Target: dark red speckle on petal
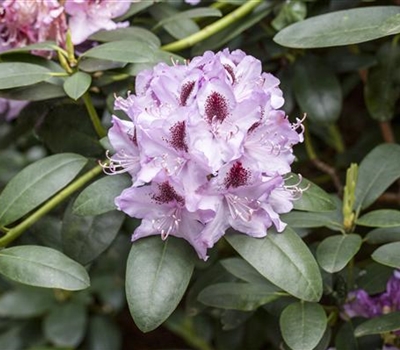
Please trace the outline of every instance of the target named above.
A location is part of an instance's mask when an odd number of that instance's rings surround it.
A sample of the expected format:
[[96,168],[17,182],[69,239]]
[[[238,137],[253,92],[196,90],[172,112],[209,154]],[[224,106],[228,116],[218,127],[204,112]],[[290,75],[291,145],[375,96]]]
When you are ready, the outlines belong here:
[[193,90],[195,83],[194,81],[192,81],[185,83],[182,87],[182,89],[180,95],[180,102],[181,106],[186,106],[187,100]]
[[171,133],[171,137],[169,141],[170,145],[176,150],[179,151],[177,150],[188,152],[188,147],[186,141],[186,125],[185,121],[182,121],[175,124],[169,129]]
[[226,176],[224,180],[224,184],[227,190],[231,187],[236,188],[240,186],[243,186],[247,184],[250,177],[250,173],[249,170],[245,169],[242,164],[242,163],[238,161],[232,167]]
[[215,120],[222,123],[229,113],[227,100],[224,96],[217,92],[212,92],[207,98],[205,104],[205,112],[208,122],[211,123]]
[[231,79],[232,85],[236,82],[236,79],[233,68],[230,65],[226,64],[225,63],[224,67],[226,71],[229,75]]
[[170,184],[168,181],[166,181],[158,185],[159,189],[159,193],[158,195],[154,194],[151,198],[156,201],[160,204],[164,204],[169,203],[173,201],[175,201],[183,205],[184,203],[184,198],[178,194]]

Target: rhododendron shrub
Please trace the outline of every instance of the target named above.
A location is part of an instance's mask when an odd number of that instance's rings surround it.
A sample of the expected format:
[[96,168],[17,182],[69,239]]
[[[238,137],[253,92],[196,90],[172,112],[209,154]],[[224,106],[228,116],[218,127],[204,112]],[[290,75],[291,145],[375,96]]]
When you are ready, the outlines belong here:
[[398,1],[333,1],[77,0],[0,0],[0,349],[111,349],[282,350],[400,349],[399,273],[400,225],[399,196],[400,162],[399,129],[400,9]]

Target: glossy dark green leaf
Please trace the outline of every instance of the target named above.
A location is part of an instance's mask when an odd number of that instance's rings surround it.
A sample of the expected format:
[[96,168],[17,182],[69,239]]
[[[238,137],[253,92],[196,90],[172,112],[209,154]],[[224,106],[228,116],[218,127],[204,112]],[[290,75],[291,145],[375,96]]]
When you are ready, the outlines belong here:
[[180,12],[172,6],[166,3],[157,3],[149,9],[150,14],[156,19],[157,23],[167,21],[162,27],[172,36],[176,39],[182,39],[195,33],[199,31],[199,26],[190,18],[183,18],[170,22],[167,20],[172,17],[180,14]]
[[169,16],[158,22],[155,28],[166,26],[171,23],[176,21],[180,21],[188,19],[196,18],[211,17],[221,17],[222,15],[221,11],[215,8],[207,7],[203,7],[205,8],[196,8],[176,13],[176,14]]
[[63,87],[67,95],[73,99],[76,100],[82,96],[89,88],[91,84],[92,79],[90,75],[86,73],[82,72],[76,72],[65,80]]
[[0,195],[0,225],[7,225],[20,218],[41,204],[68,184],[77,175],[87,162],[87,159],[76,154],[65,153],[51,156],[42,159],[26,167],[11,180]]
[[286,223],[291,227],[302,228],[327,227],[333,230],[337,231],[341,231],[343,227],[343,219],[335,211],[329,212],[308,212],[292,211],[291,213],[285,214],[281,216],[282,221]]
[[305,19],[307,13],[307,9],[306,4],[300,1],[293,1],[291,2],[287,2],[283,4],[278,14],[271,23],[274,29],[278,31],[291,24],[297,22],[301,21]]
[[221,283],[212,285],[201,291],[198,297],[199,301],[209,306],[225,309],[229,309],[245,311],[251,311],[278,298],[280,294],[277,294],[278,288],[273,286],[269,289],[266,285],[245,283],[236,283],[233,282],[229,283]]
[[371,205],[394,181],[400,177],[400,162],[392,161],[396,159],[400,159],[400,145],[394,144],[382,144],[373,149],[363,160],[360,164],[359,168],[355,194],[356,200],[354,208],[356,210],[364,209]]
[[192,52],[192,56],[198,55],[202,55],[206,50],[213,50],[224,47],[224,43],[225,44],[237,37],[243,32],[261,21],[262,19],[270,14],[272,10],[272,4],[269,2],[264,2],[258,6],[257,11],[255,11],[245,17],[240,19],[236,21],[231,25],[221,30],[215,34],[208,38],[202,41],[193,47]]
[[400,227],[391,227],[389,228],[378,228],[373,230],[369,232],[368,233],[365,237],[366,242],[372,244],[379,244],[400,241]]
[[356,285],[360,288],[364,290],[369,294],[372,295],[384,292],[386,290],[386,286],[387,282],[393,273],[393,269],[389,267],[373,262],[365,267],[359,274],[358,278],[356,280]]
[[54,51],[55,48],[57,44],[53,41],[45,41],[43,42],[37,43],[21,47],[15,48],[1,52],[1,55],[7,55],[12,53],[21,52],[29,52],[33,50]]
[[318,57],[309,55],[297,60],[294,67],[294,91],[296,99],[300,107],[302,113],[306,113],[308,118],[313,121],[320,123],[333,123],[339,118],[342,106],[342,90],[338,79],[331,69]]
[[130,7],[127,12],[120,16],[114,19],[117,22],[123,21],[140,12],[146,9],[154,4],[151,0],[151,2],[147,1],[139,1],[141,2],[137,2],[131,3]]
[[5,347],[9,350],[22,350],[23,346],[23,340],[21,337],[20,330],[21,332],[21,326],[17,326],[8,329],[4,332],[0,332],[0,344]]
[[127,262],[126,281],[126,292],[128,304],[131,314],[136,324],[143,332],[148,332],[156,328],[163,323],[174,310],[180,301],[186,289],[192,274],[195,262],[197,258],[189,244],[182,239],[171,237],[166,241],[162,241],[160,236],[143,238],[133,243]]
[[100,315],[96,315],[91,317],[89,323],[88,347],[87,350],[111,350],[109,349],[117,350],[121,349],[122,341],[120,330],[115,323],[112,322],[109,317],[104,316]]
[[362,243],[362,239],[359,235],[355,234],[348,234],[346,235],[337,235],[328,237],[323,240],[319,245],[316,252],[316,257],[318,262],[323,269],[328,272],[333,273],[337,272],[343,269],[358,251],[360,248]]
[[67,302],[54,307],[51,311],[44,319],[43,328],[44,333],[47,339],[57,346],[61,346],[75,348],[82,342],[86,329],[87,317],[85,308],[83,304],[72,302]]
[[389,35],[400,33],[400,8],[397,6],[374,6],[340,11],[319,15],[294,24],[284,29],[274,37],[274,41],[281,45],[296,48],[313,48],[355,44],[380,38]]
[[131,26],[126,28],[119,28],[112,30],[102,30],[95,33],[88,39],[103,42],[118,41],[123,40],[142,41],[155,48],[159,48],[161,44],[159,38],[150,31],[144,28],[140,27]]
[[310,181],[295,174],[291,174],[285,182],[285,186],[293,186],[297,187],[301,190],[303,190],[299,199],[297,199],[293,202],[294,206],[294,209],[306,211],[319,212],[330,211],[335,209],[336,207],[329,194],[316,185]]
[[85,52],[82,56],[121,62],[141,63],[152,62],[156,61],[155,56],[157,50],[153,47],[148,45],[141,40],[133,41],[124,40],[122,41],[114,41],[99,45]]
[[5,98],[18,100],[37,101],[46,100],[54,98],[66,96],[65,92],[62,86],[57,85],[46,82],[42,82],[32,85],[4,90],[0,90],[0,97]]
[[400,211],[391,209],[378,209],[380,210],[375,210],[367,213],[360,217],[356,220],[356,224],[361,226],[374,227],[381,227],[385,228],[392,227],[396,227],[400,226]]
[[345,350],[357,350],[359,349],[356,338],[355,339],[353,324],[350,322],[345,322],[347,323],[343,323],[338,332],[335,338],[335,343],[336,349]]
[[61,234],[64,253],[76,261],[84,265],[88,264],[96,258],[107,249],[115,238],[119,231],[125,216],[122,212],[116,210],[108,212],[95,216],[77,216],[72,213],[71,206],[65,212]]
[[324,310],[321,305],[316,303],[300,302],[292,304],[285,308],[280,317],[280,326],[283,338],[292,350],[312,350],[319,342],[323,336],[327,325],[327,318]]
[[298,298],[308,301],[318,301],[322,294],[322,281],[318,265],[308,248],[295,232],[288,227],[283,233],[276,233],[271,229],[265,238],[255,238],[242,234],[229,234],[225,236],[227,240],[237,252],[259,272],[272,283]]
[[40,316],[49,310],[55,303],[54,295],[53,291],[47,289],[31,288],[24,287],[26,288],[20,288],[6,292],[0,296],[0,317],[19,318],[30,318]]
[[400,242],[396,242],[392,243],[386,244],[382,246],[375,250],[371,256],[372,259],[381,264],[400,269],[400,253],[399,255],[400,247]]
[[[94,157],[98,159],[104,155],[104,149],[100,144],[96,133],[91,122],[85,106],[68,101],[67,103],[61,103],[58,105],[54,106],[43,115],[39,124],[36,128],[37,133],[41,140],[52,152],[57,153],[71,152],[80,154],[89,157]],[[78,116],[80,118],[71,118],[71,115]]]
[[[79,69],[86,72],[91,73],[99,71],[104,71],[113,69],[117,69],[125,67],[128,64],[125,62],[119,62],[107,60],[98,59],[94,58],[85,58],[79,61]],[[95,86],[98,86],[99,77],[93,82]]]
[[41,287],[50,288],[58,288],[68,290],[80,290],[89,287],[90,281],[87,272],[83,267],[60,252],[51,248],[30,245],[28,246],[18,246],[4,249],[0,251],[0,273],[12,280],[24,284]]
[[229,258],[221,260],[220,262],[225,269],[233,275],[238,278],[244,281],[253,284],[267,285],[267,288],[272,286],[277,288],[263,276],[251,265],[245,260],[237,257],[232,257],[234,258]]
[[400,330],[400,312],[396,311],[388,314],[376,317],[372,319],[368,320],[357,326],[354,333],[356,337],[359,337],[367,335],[376,334],[386,333],[387,332]]
[[[378,61],[378,65],[377,65],[368,71],[367,80],[364,90],[364,95],[367,108],[372,118],[378,121],[390,121],[395,115],[395,106],[400,94],[400,47],[397,45],[393,45],[389,42],[382,46],[377,55]],[[399,15],[399,26],[400,24],[400,13]]]
[[37,65],[28,63],[12,62],[8,62],[6,63],[0,63],[0,89],[7,89],[17,87],[30,85],[44,81],[50,77],[50,71],[42,66]]
[[132,182],[131,178],[127,176],[106,176],[86,187],[84,191],[82,191],[75,201],[73,207],[73,214],[84,216],[87,215],[99,215],[116,209],[114,202],[115,198],[120,195],[123,190],[131,186]]

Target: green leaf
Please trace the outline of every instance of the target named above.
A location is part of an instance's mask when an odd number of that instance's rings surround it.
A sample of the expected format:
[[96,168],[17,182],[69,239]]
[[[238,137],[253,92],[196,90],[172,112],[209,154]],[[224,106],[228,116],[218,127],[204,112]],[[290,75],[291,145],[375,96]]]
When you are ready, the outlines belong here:
[[122,41],[115,41],[99,45],[85,52],[81,57],[91,57],[95,58],[108,60],[121,62],[140,63],[155,62],[157,50],[153,47],[148,45],[141,40],[133,41],[124,40]]
[[375,334],[379,334],[394,331],[400,330],[400,312],[397,311],[368,320],[357,326],[354,333],[356,337],[358,337]]
[[77,263],[58,251],[50,248],[30,245],[28,246],[18,246],[4,249],[0,251],[0,273],[12,280],[20,283],[35,286],[49,288],[58,288],[68,290],[79,290],[87,288],[90,284],[89,277],[85,269]]
[[312,350],[319,342],[323,336],[327,325],[327,318],[324,310],[321,305],[316,303],[300,302],[292,304],[285,308],[280,317],[280,326],[283,338],[292,350]]
[[156,19],[157,23],[161,22],[165,20],[168,21],[162,27],[172,36],[176,39],[182,39],[195,33],[199,31],[199,27],[194,21],[189,18],[181,18],[180,20],[176,20],[172,22],[168,22],[169,17],[170,18],[180,14],[180,12],[170,5],[165,3],[157,3],[149,9],[150,14]]
[[365,267],[361,272],[356,280],[356,285],[360,288],[364,290],[371,295],[381,293],[385,291],[387,282],[393,273],[393,269],[389,267],[373,262]]
[[76,72],[65,80],[63,87],[67,95],[73,99],[76,100],[82,96],[89,88],[91,84],[92,79],[90,75],[86,73],[82,72]]
[[300,1],[290,1],[292,2],[287,2],[283,4],[278,14],[271,23],[274,29],[278,31],[291,24],[305,19],[307,13],[307,9],[306,4]]
[[338,332],[335,338],[335,343],[336,349],[345,350],[357,350],[359,349],[356,338],[354,336],[354,331],[353,324],[350,322],[345,322],[347,323],[343,323]]
[[95,259],[108,248],[118,233],[125,217],[124,213],[115,210],[96,216],[78,216],[73,214],[70,206],[65,212],[61,234],[62,236],[63,252],[70,257],[81,264],[86,265]]
[[25,52],[29,52],[33,50],[54,51],[56,46],[57,46],[57,43],[53,41],[46,41],[38,43],[37,43],[21,47],[15,48],[1,52],[1,55],[5,55],[13,53]]
[[50,99],[65,96],[65,92],[62,86],[57,85],[46,82],[42,82],[37,84],[11,89],[4,90],[0,90],[0,97],[10,99],[20,100],[35,101],[47,100]]
[[333,123],[339,118],[342,106],[342,90],[338,79],[332,71],[319,57],[308,55],[296,61],[294,68],[294,91],[296,99],[300,107],[302,113],[306,113],[308,118],[313,121],[320,123]]
[[326,212],[307,212],[293,211],[287,214],[282,215],[281,218],[283,222],[287,223],[290,227],[301,228],[327,227],[333,230],[337,231],[341,231],[343,227],[343,219],[341,216],[341,212],[339,213],[337,209],[336,211]]
[[377,55],[379,64],[368,71],[367,80],[364,89],[364,94],[366,105],[371,116],[374,119],[381,122],[391,120],[395,115],[395,106],[400,94],[400,80],[399,76],[400,70],[400,47],[397,45],[393,45],[388,42],[383,45]]
[[222,15],[221,11],[215,8],[207,7],[202,8],[197,8],[184,11],[176,13],[161,20],[157,24],[153,30],[157,29],[157,28],[166,26],[174,22],[178,22],[187,19],[195,18],[214,17],[221,17]]
[[156,328],[163,323],[174,310],[180,301],[186,289],[192,274],[196,258],[191,247],[184,240],[173,237],[169,237],[167,241],[162,241],[160,236],[153,237],[143,238],[132,244],[132,247],[127,261],[126,282],[126,292],[129,308],[132,316],[136,324],[142,332],[148,332]]
[[283,46],[295,48],[315,48],[355,44],[380,38],[389,35],[400,33],[400,8],[397,6],[372,6],[328,13],[313,17],[297,23],[285,28],[274,37],[274,41]]
[[109,317],[104,316],[100,315],[96,315],[91,317],[89,323],[89,327],[88,346],[87,350],[100,350],[121,349],[122,338],[119,329],[114,322],[111,321]]
[[368,233],[365,237],[366,242],[372,244],[379,244],[400,241],[400,226],[398,227],[382,228],[378,228],[373,230],[369,232]]
[[259,284],[239,283],[230,282],[232,283],[221,283],[212,285],[207,287],[202,291],[200,293],[198,297],[199,301],[209,306],[225,309],[229,309],[245,311],[252,311],[265,304],[277,299],[280,296],[277,294],[278,288],[274,287],[269,288],[264,285]]
[[28,63],[12,62],[8,62],[6,63],[0,63],[0,89],[7,89],[17,87],[30,85],[44,81],[50,77],[50,71],[42,66],[37,65]]
[[67,347],[76,348],[81,342],[85,334],[87,319],[86,311],[84,305],[74,302],[67,302],[53,308],[49,314],[45,318],[43,324],[43,330],[47,339],[57,346],[62,347]]
[[42,159],[26,167],[11,180],[0,195],[0,226],[4,226],[9,224],[20,218],[41,204],[60,190],[70,182],[77,175],[87,162],[87,159],[75,154],[66,153],[50,156]]
[[330,211],[336,209],[336,205],[332,200],[329,194],[316,185],[310,181],[297,175],[292,173],[285,182],[285,186],[295,186],[303,190],[301,197],[293,202],[294,206],[294,209],[306,211],[319,212]]
[[6,292],[0,296],[0,317],[19,318],[30,318],[40,316],[53,307],[55,302],[53,291],[47,289],[29,288],[26,287]]
[[360,217],[356,220],[356,224],[361,226],[374,227],[395,227],[400,226],[400,211],[391,209],[382,209],[378,210],[372,211]]
[[248,262],[241,258],[233,257],[235,258],[228,258],[220,261],[223,267],[230,273],[236,277],[246,282],[253,284],[265,285],[269,287],[274,286],[252,266]]
[[394,243],[390,243],[382,246],[375,250],[371,256],[372,259],[381,264],[400,269],[400,253],[399,255],[400,247],[400,242],[396,242]]
[[87,215],[99,215],[116,209],[114,201],[117,196],[120,195],[123,189],[130,187],[132,183],[131,177],[126,176],[106,176],[86,187],[80,194],[75,201],[73,207],[73,214],[84,216]]
[[358,251],[360,248],[362,243],[362,239],[359,235],[355,234],[349,234],[347,235],[337,235],[328,237],[321,242],[318,247],[316,253],[316,257],[318,262],[323,269],[328,272],[333,273],[337,272],[343,269]]
[[395,161],[393,160],[400,159],[400,145],[394,144],[382,144],[373,149],[362,161],[359,166],[358,177],[355,194],[356,200],[354,209],[356,210],[364,209],[371,205],[394,181],[400,177],[400,162]]
[[285,232],[279,233],[270,230],[265,238],[255,238],[242,234],[229,234],[224,236],[227,240],[237,252],[259,272],[272,283],[298,298],[308,301],[318,301],[322,294],[322,280],[318,266],[314,258],[302,240],[290,228],[286,228]]
[[102,42],[118,41],[123,40],[142,41],[155,48],[157,48],[161,46],[160,40],[157,36],[150,31],[141,27],[130,26],[126,28],[119,28],[112,30],[102,30],[95,33],[91,35],[89,39],[92,40]]

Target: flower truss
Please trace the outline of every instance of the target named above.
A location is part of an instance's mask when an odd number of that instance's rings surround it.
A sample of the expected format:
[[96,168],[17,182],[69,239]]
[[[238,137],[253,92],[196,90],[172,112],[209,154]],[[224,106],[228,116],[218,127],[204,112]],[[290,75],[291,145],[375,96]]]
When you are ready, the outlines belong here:
[[261,62],[239,50],[231,52],[226,49],[216,54],[208,51],[184,65],[178,64],[171,66],[161,63],[139,74],[136,79],[136,93],[125,98],[117,97],[114,107],[126,113],[130,120],[122,120],[114,116],[113,125],[108,135],[115,152],[105,170],[109,174],[130,173],[134,184],[115,199],[117,207],[132,217],[141,218],[142,222],[132,236],[133,241],[149,235],[160,235],[164,240],[170,235],[184,238],[194,247],[201,258],[207,259],[207,249],[212,247],[224,234],[229,227],[254,237],[265,237],[268,228],[274,225],[280,232],[286,227],[278,215],[292,210],[292,200],[302,191],[295,186],[285,187],[284,176],[291,170],[290,166],[294,159],[292,146],[302,141],[303,128],[300,120],[291,125],[283,111],[278,109],[283,105],[282,91],[278,88],[279,80],[269,73],[262,72]]
[[[370,296],[365,290],[360,289],[350,292],[347,298],[347,302],[343,307],[343,318],[351,318],[355,317],[372,318],[387,314],[391,312],[400,311],[400,271],[395,271],[391,278],[387,281],[385,292],[372,296]],[[399,341],[400,332],[398,331],[388,334],[384,340],[389,343],[385,345],[384,350],[399,349],[399,348],[392,344],[397,342],[397,346],[400,345],[400,339]]]

